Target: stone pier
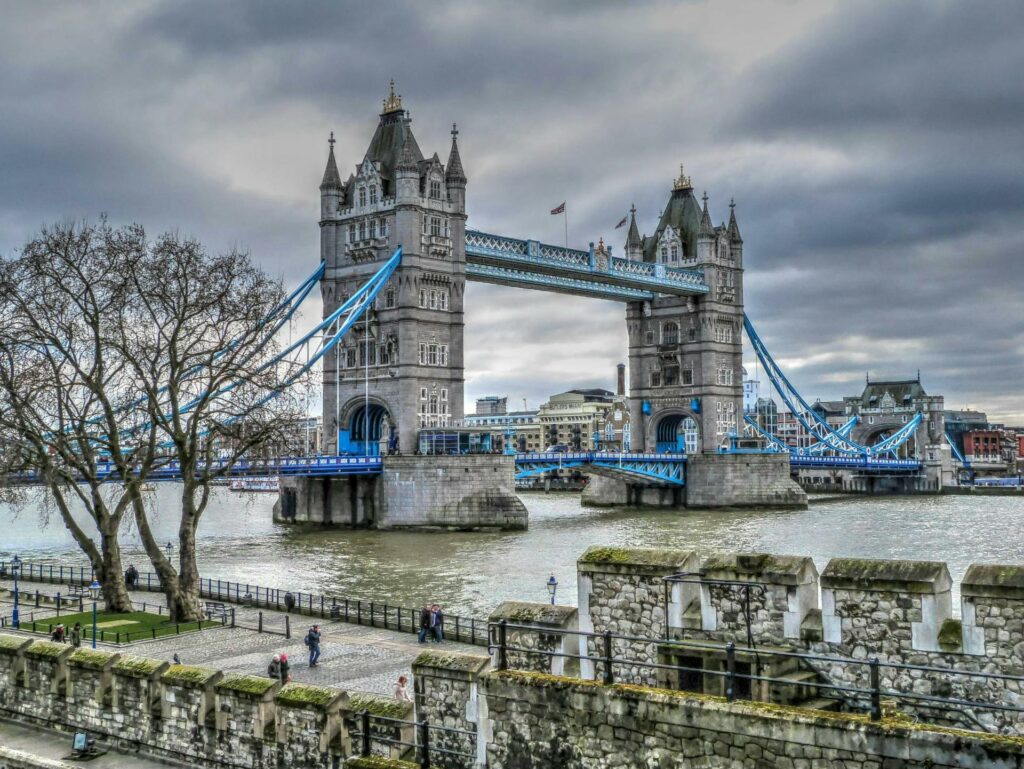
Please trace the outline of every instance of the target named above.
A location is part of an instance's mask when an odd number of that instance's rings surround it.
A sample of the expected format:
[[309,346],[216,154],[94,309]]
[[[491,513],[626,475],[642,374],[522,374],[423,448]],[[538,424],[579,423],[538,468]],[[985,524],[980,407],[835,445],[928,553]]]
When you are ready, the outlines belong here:
[[514,530],[527,528],[527,509],[515,494],[513,457],[486,454],[445,456],[387,456],[381,475],[352,476],[336,478],[292,477],[281,479],[281,495],[274,508],[274,521],[282,523],[312,523],[345,527],[366,527],[382,529],[415,528],[437,528],[467,530],[491,529]]

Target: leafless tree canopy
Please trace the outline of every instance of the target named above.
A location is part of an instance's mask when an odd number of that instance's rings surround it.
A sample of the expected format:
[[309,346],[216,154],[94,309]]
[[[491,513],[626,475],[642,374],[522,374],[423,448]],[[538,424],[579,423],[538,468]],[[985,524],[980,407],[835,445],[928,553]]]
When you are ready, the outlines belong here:
[[[138,225],[116,229],[102,222],[98,226],[65,224],[44,230],[15,258],[0,263],[0,472],[24,480],[27,473],[45,485],[63,519],[101,578],[109,610],[127,610],[131,604],[123,586],[117,531],[125,515],[133,515],[148,554],[165,587],[173,618],[194,620],[199,614],[196,530],[209,501],[212,481],[228,472],[245,453],[285,432],[297,415],[289,388],[295,374],[275,359],[277,349],[263,322],[282,301],[281,286],[254,266],[245,253],[208,254],[198,242],[167,233],[151,243]],[[182,479],[177,566],[169,561],[152,531],[140,488],[155,470],[172,461],[180,463]],[[78,525],[71,513],[74,505],[83,506],[97,526],[98,539]]]

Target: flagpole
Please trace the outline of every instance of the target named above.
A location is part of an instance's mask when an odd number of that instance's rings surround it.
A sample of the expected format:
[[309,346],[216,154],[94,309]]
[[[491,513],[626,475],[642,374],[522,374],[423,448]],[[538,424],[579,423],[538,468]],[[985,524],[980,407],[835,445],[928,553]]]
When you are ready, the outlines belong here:
[[565,248],[568,249],[567,220],[567,204],[563,204],[563,209],[565,232]]

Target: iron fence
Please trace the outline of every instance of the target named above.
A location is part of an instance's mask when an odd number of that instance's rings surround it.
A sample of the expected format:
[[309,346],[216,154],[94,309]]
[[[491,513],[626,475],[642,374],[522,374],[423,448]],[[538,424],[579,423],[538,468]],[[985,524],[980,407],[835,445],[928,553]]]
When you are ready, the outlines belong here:
[[[592,662],[600,672],[603,683],[609,685],[616,683],[616,668],[624,666],[651,670],[695,674],[722,679],[725,698],[729,703],[739,699],[738,684],[744,682],[810,688],[837,695],[843,704],[853,710],[866,711],[874,722],[881,719],[883,699],[914,706],[922,705],[930,712],[940,712],[957,722],[964,708],[1002,713],[1021,714],[1024,708],[1014,703],[1021,700],[1020,691],[1024,691],[1024,676],[867,659],[857,659],[737,645],[732,641],[723,645],[692,640],[623,635],[608,631],[601,633],[564,629],[555,630],[501,621],[489,623],[489,651],[496,656],[496,668],[503,671],[509,668],[509,652],[546,658],[565,658]],[[894,679],[904,673],[912,681],[915,673],[936,675],[947,681],[951,679],[973,679],[997,686],[1005,698],[1005,702],[985,701],[894,689],[882,684],[883,673]],[[724,653],[724,669],[659,662],[616,656],[614,649],[617,642],[649,644],[667,650]],[[807,663],[809,668],[822,675],[824,680],[810,682],[757,674],[753,666],[748,674],[737,669],[737,654],[750,654],[754,659],[769,658],[791,659]],[[600,654],[583,654],[511,645],[508,638],[509,630],[549,635],[556,633],[587,639],[588,651],[593,641]],[[868,686],[837,684],[825,679],[821,665],[844,666],[867,671]]]
[[[323,619],[418,634],[421,608],[412,608],[385,602],[299,591],[290,591],[254,584],[202,577],[200,581],[200,595],[202,599],[233,603],[241,606],[281,611]],[[93,577],[91,568],[29,562],[22,561],[18,578],[28,582],[82,587],[91,584]],[[445,613],[442,631],[446,640],[481,646],[488,646],[487,620]],[[141,572],[132,590],[150,592],[163,592],[160,576],[153,572]],[[9,561],[0,561],[0,578],[10,577]],[[37,598],[54,599],[37,592]]]
[[[407,720],[371,714],[367,709],[359,713],[359,727],[349,732],[353,742],[353,752],[357,752],[360,757],[375,755],[375,745],[378,753],[390,753],[394,751],[403,756],[410,753],[420,769],[429,769],[433,766],[458,767],[474,767],[476,763],[476,748],[477,732],[453,727],[431,725],[427,719]],[[438,737],[455,737],[469,743],[473,751],[458,750],[436,744]],[[413,730],[413,740],[402,739],[401,732]],[[384,736],[383,731],[400,734],[397,738]]]

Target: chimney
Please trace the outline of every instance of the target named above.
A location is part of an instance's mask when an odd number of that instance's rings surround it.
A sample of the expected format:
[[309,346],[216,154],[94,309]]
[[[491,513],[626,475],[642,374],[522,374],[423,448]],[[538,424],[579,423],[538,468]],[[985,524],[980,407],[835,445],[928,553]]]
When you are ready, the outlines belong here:
[[619,396],[625,396],[625,364],[621,363],[617,365],[617,385],[616,394]]

